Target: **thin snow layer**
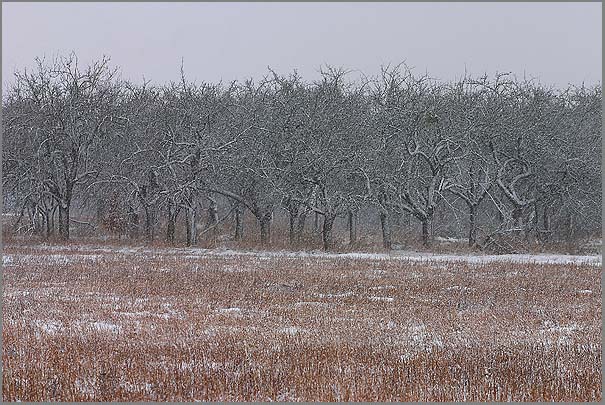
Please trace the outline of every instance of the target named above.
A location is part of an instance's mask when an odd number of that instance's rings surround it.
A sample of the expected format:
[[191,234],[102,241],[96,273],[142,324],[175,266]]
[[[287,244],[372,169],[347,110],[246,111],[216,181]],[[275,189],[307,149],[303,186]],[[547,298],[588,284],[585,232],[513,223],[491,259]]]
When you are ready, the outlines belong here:
[[92,322],[90,325],[95,329],[102,332],[118,333],[121,331],[121,327],[112,323],[107,322],[103,321],[95,321],[97,322]]
[[450,261],[466,262],[479,264],[497,262],[533,263],[540,264],[584,264],[601,265],[603,256],[599,255],[590,256],[547,254],[519,254],[497,255],[465,255],[439,254],[414,252],[396,251],[390,254],[384,253],[345,253],[341,254],[317,252],[286,252],[284,251],[272,252],[237,251],[227,250],[221,251],[209,251],[204,253],[210,255],[258,256],[312,258],[375,260],[391,260],[418,261],[422,262],[429,261],[445,262]]
[[96,262],[104,258],[104,256],[99,254],[81,254],[75,255],[71,254],[67,255],[55,254],[48,255],[18,254],[11,255],[4,254],[2,257],[3,266],[15,266],[14,260],[19,259],[22,264],[63,264],[63,265],[75,263],[92,262]]
[[57,321],[50,321],[36,320],[32,323],[37,327],[47,334],[54,334],[62,330],[63,329],[63,325],[61,322]]
[[393,302],[394,300],[394,298],[392,297],[374,296],[370,296],[369,299],[373,301],[378,301]]
[[225,313],[241,313],[242,311],[240,308],[236,307],[229,307],[231,308],[227,308],[217,309],[216,312]]
[[[279,258],[347,259],[362,260],[395,260],[419,262],[464,262],[476,264],[499,262],[529,263],[542,264],[585,264],[602,266],[602,255],[529,254],[482,255],[442,254],[397,250],[390,253],[327,253],[318,251],[304,252],[278,251],[238,251],[227,249],[177,248],[153,249],[144,247],[124,248],[115,248],[88,246],[80,246],[78,255],[71,254],[65,255],[56,254],[43,256],[43,262],[52,261],[62,263],[93,261],[119,255],[156,256],[177,255],[182,259],[197,259],[201,257],[216,256],[223,257],[252,256],[260,259]],[[16,255],[4,255],[3,256],[3,265],[14,265],[14,259],[39,261],[41,256],[14,254]],[[58,250],[65,248],[60,246],[47,246],[43,245],[37,249]]]

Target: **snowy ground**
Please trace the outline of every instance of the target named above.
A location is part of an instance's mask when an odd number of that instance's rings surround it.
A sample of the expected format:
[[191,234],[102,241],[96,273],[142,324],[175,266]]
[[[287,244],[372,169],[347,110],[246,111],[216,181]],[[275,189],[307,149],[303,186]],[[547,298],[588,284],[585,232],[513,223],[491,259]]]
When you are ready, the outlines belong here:
[[[118,247],[114,248],[89,245],[67,246],[38,245],[33,249],[54,251],[61,250],[70,250],[70,255],[51,253],[44,256],[44,260],[54,263],[61,263],[91,261],[110,258],[108,254],[148,256],[176,255],[183,259],[193,259],[217,256],[251,256],[261,258],[280,258],[347,259],[372,260],[395,260],[419,262],[464,262],[474,264],[501,262],[547,264],[585,264],[602,266],[602,255],[529,254],[484,255],[450,254],[441,254],[400,250],[389,253],[327,253],[319,251],[305,252],[279,251],[238,251],[226,249],[178,248],[158,248],[138,247],[130,248]],[[15,255],[3,254],[3,265],[11,265]],[[21,260],[40,259],[40,255],[20,255]]]
[[301,252],[277,252],[71,245],[10,246],[4,250],[3,333],[3,398],[12,401],[237,401],[504,401],[599,401],[601,393],[601,281],[601,256],[531,255],[484,256],[431,254],[397,251],[389,254]]

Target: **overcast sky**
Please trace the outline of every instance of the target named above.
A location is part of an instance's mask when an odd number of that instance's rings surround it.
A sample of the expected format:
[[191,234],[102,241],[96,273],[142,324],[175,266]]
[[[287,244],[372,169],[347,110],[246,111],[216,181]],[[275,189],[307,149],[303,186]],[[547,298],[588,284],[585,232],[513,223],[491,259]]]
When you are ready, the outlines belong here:
[[601,82],[602,24],[601,3],[459,3],[455,4],[439,3],[296,3],[125,3],[2,3],[2,67],[3,83],[9,83],[14,70],[30,66],[37,55],[49,57],[75,51],[81,61],[87,62],[106,54],[120,67],[124,78],[138,81],[144,77],[158,84],[178,79],[182,57],[187,77],[199,81],[225,81],[263,76],[269,66],[282,74],[297,69],[307,81],[317,78],[319,66],[326,64],[360,70],[370,75],[377,73],[381,64],[405,62],[417,71],[446,81],[462,76],[465,69],[473,74],[512,72],[519,76],[538,77],[543,84],[560,86],[585,82],[591,84]]

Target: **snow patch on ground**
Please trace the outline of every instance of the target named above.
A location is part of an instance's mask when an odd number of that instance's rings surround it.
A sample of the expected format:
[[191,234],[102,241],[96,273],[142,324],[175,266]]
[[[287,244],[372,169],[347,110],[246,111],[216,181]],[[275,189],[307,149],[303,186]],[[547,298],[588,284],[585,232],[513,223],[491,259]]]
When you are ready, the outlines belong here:
[[336,294],[325,294],[319,293],[314,295],[320,298],[342,298],[352,296],[354,295],[354,292],[350,291],[347,291],[347,292]]
[[121,331],[121,327],[115,324],[103,321],[102,321],[91,322],[90,326],[97,330],[101,332],[118,333]]
[[443,290],[450,291],[462,291],[460,292],[467,291],[471,291],[474,289],[468,287],[453,285],[455,286],[448,287]]
[[387,285],[385,286],[378,286],[368,288],[371,290],[380,290],[395,289],[396,287],[391,285]]
[[45,265],[54,264],[68,264],[90,262],[97,262],[102,259],[108,257],[108,256],[97,254],[71,254],[67,255],[55,254],[36,255],[30,254],[12,254],[10,255],[3,255],[3,265],[15,265],[14,263],[15,259],[19,260],[20,264],[41,264]]
[[303,329],[292,326],[291,327],[287,327],[280,329],[279,328],[279,332],[289,335],[291,335],[291,336],[299,334],[304,331]]
[[53,335],[59,332],[63,329],[63,325],[62,322],[58,321],[52,321],[36,320],[32,322],[34,325],[45,333],[48,334]]
[[445,237],[435,237],[434,239],[439,242],[447,244],[466,243],[468,242],[468,239],[461,238]]
[[240,313],[242,312],[241,308],[235,307],[229,307],[231,308],[227,308],[217,309],[216,312],[223,313]]
[[315,306],[326,307],[330,307],[328,303],[311,301],[306,301],[308,302],[296,302],[294,305],[294,307]]
[[[40,262],[56,261],[62,263],[69,263],[87,260],[96,261],[100,259],[117,258],[118,254],[129,255],[133,254],[149,257],[160,257],[168,255],[177,255],[181,259],[188,259],[193,260],[210,256],[228,257],[241,256],[255,257],[262,261],[271,258],[294,258],[335,259],[372,260],[396,260],[418,262],[462,262],[480,264],[498,262],[532,263],[541,264],[587,264],[600,266],[602,262],[602,255],[527,254],[485,255],[442,254],[397,250],[387,253],[328,253],[316,251],[307,252],[277,251],[237,251],[229,249],[175,248],[152,249],[144,247],[128,248],[113,248],[89,246],[67,247],[71,251],[76,250],[86,254],[52,255],[3,255],[3,263],[12,263],[14,258],[34,260]],[[44,250],[51,250],[68,249],[63,246],[49,246],[41,245],[34,248]]]
[[372,301],[376,301],[393,302],[395,298],[391,297],[373,296],[372,296],[371,296],[368,298]]
[[140,384],[135,384],[128,382],[124,382],[120,384],[120,387],[126,391],[127,392],[138,392],[151,393],[152,391],[152,384],[148,383]]
[[439,339],[431,335],[424,324],[410,324],[407,328],[409,338],[413,344],[416,348],[421,350],[432,351],[433,347],[443,347],[443,342]]
[[175,315],[171,313],[153,313],[149,311],[139,311],[137,312],[116,312],[116,314],[122,316],[130,318],[134,318],[155,317],[165,319],[175,318]]

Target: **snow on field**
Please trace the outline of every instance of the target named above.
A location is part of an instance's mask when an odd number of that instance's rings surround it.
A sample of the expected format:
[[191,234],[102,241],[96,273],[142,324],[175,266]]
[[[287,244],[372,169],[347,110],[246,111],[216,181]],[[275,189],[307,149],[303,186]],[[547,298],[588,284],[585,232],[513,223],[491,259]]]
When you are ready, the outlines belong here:
[[99,331],[113,333],[119,333],[121,329],[121,327],[112,323],[101,321],[95,321],[97,322],[92,322],[90,325],[95,329]]
[[320,293],[318,294],[314,294],[319,298],[341,298],[348,297],[354,295],[354,292],[350,291],[348,291],[344,293],[334,294],[325,294]]
[[324,302],[310,301],[305,301],[301,302],[297,302],[292,305],[296,308],[307,307],[307,306],[312,307],[316,307],[329,308],[330,304]]
[[370,287],[370,290],[382,290],[390,289],[394,289],[398,288],[392,285],[387,285],[385,286],[380,286]]
[[155,317],[164,319],[168,319],[178,317],[171,313],[155,313],[148,311],[125,312],[121,311],[117,311],[116,314],[127,318],[138,318]]
[[54,334],[58,332],[63,329],[63,325],[61,322],[57,321],[53,321],[35,320],[34,323],[35,326],[40,329],[44,332],[48,334]]
[[287,327],[279,329],[278,332],[280,332],[289,335],[294,335],[299,334],[305,332],[305,330],[297,327],[291,326],[289,327]]
[[470,291],[474,290],[471,288],[460,286],[454,285],[456,286],[453,286],[445,288],[446,291],[460,291],[462,292],[466,291]]
[[[450,254],[442,254],[397,250],[390,253],[327,253],[319,251],[303,252],[281,251],[238,251],[227,249],[177,248],[167,248],[153,249],[145,247],[123,248],[114,248],[91,246],[53,246],[41,245],[34,248],[41,250],[76,250],[79,254],[53,254],[47,255],[24,254],[3,254],[3,265],[14,265],[15,258],[28,263],[51,263],[64,264],[123,258],[119,255],[133,255],[149,257],[162,257],[168,255],[176,255],[181,259],[192,260],[213,256],[226,257],[249,256],[264,260],[272,258],[293,258],[332,259],[373,260],[395,260],[419,262],[465,262],[475,264],[481,264],[497,262],[531,263],[540,264],[585,264],[601,266],[602,262],[602,255],[529,254],[482,255]],[[230,269],[235,272],[243,269]]]
[[240,308],[236,307],[231,307],[229,308],[225,308],[217,309],[216,312],[225,313],[241,313],[242,311]]
[[392,302],[394,301],[394,298],[392,297],[373,296],[372,296],[370,296],[369,299],[373,301],[377,301]]
[[68,255],[54,254],[37,255],[33,254],[23,254],[11,255],[3,254],[3,266],[11,265],[15,265],[13,260],[18,259],[23,264],[34,264],[38,263],[42,264],[66,264],[88,262],[96,262],[106,257],[105,255],[95,254],[78,254],[76,255],[72,254]]

